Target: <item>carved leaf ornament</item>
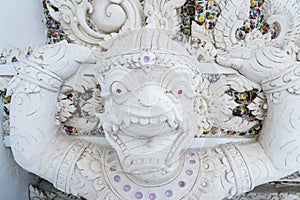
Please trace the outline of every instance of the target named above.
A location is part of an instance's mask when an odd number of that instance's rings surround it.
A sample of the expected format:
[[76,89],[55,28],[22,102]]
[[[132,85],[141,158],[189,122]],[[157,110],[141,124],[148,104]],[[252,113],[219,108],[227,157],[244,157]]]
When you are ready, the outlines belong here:
[[105,48],[107,47],[100,44],[117,34],[133,29],[140,28],[142,25],[144,17],[142,11],[140,4],[138,0],[95,0],[91,1],[85,0],[71,0],[59,1],[55,0],[51,2],[56,9],[49,7],[50,14],[55,20],[60,22],[65,32],[67,33],[68,37],[72,42],[86,46],[95,46]]
[[[15,160],[25,169],[42,177],[64,192],[88,199],[208,199],[217,200],[232,197],[252,190],[255,186],[284,177],[300,168],[299,158],[300,132],[299,108],[300,102],[299,91],[300,77],[299,58],[298,13],[300,5],[293,1],[282,3],[275,1],[266,1],[263,7],[269,27],[265,33],[258,27],[253,26],[243,38],[238,38],[237,32],[252,12],[254,2],[236,0],[214,1],[210,5],[218,5],[218,17],[209,29],[198,27],[192,34],[208,36],[203,38],[202,51],[194,51],[189,45],[178,42],[175,32],[178,27],[178,15],[176,11],[185,1],[145,0],[144,14],[139,1],[119,0],[52,0],[51,15],[60,22],[71,43],[62,42],[40,48],[29,58],[23,60],[15,67],[18,73],[11,81],[7,94],[11,95],[10,116],[11,145]],[[203,143],[190,148],[198,131],[214,125],[237,131],[244,131],[262,122],[259,137],[248,140],[218,143],[218,139],[202,138]],[[86,131],[102,126],[108,145],[100,144],[97,137],[71,137],[63,134],[63,126],[72,120]],[[234,95],[256,90],[256,96],[244,95],[245,106],[251,114],[243,117],[227,117],[243,101]],[[210,63],[198,62],[194,56],[198,53],[203,53]],[[71,91],[81,95],[84,101],[72,101]],[[231,67],[233,71],[221,66]]]

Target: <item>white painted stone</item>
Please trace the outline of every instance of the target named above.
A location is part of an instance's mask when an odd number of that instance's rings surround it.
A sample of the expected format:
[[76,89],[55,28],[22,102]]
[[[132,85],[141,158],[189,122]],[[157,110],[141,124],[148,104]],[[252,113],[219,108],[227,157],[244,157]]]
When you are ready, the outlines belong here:
[[[300,128],[299,109],[300,102],[298,49],[294,48],[293,55],[287,55],[285,41],[297,47],[299,41],[295,41],[299,28],[297,15],[291,16],[295,23],[287,25],[282,30],[290,33],[289,37],[279,36],[272,42],[255,30],[242,41],[236,41],[234,34],[237,27],[249,14],[249,1],[231,0],[219,4],[223,11],[217,23],[211,44],[216,50],[216,61],[221,65],[233,68],[245,76],[226,77],[223,85],[214,85],[222,95],[228,87],[240,92],[254,89],[265,92],[268,106],[267,115],[263,114],[264,109],[250,108],[256,111],[256,117],[260,119],[264,118],[263,125],[258,138],[250,142],[237,142],[215,146],[190,148],[197,131],[206,126],[207,117],[235,130],[246,130],[257,123],[232,117],[226,119],[226,113],[234,104],[224,95],[214,96],[214,90],[201,80],[201,73],[209,73],[197,63],[187,47],[173,40],[176,14],[176,9],[185,2],[164,0],[159,2],[150,0],[145,2],[145,14],[147,18],[143,23],[130,23],[135,20],[142,22],[144,16],[136,15],[134,19],[128,17],[140,10],[138,2],[132,1],[126,11],[131,28],[121,28],[119,33],[112,26],[113,35],[103,37],[87,28],[84,23],[87,9],[93,14],[92,7],[100,8],[100,1],[94,1],[93,5],[86,1],[74,1],[74,7],[65,10],[64,3],[56,1],[58,9],[57,19],[63,21],[62,26],[69,31],[69,36],[75,38],[74,42],[94,47],[90,48],[64,42],[45,46],[28,59],[22,61],[17,67],[18,75],[14,77],[8,89],[8,95],[12,94],[11,117],[11,145],[16,161],[24,168],[51,182],[59,190],[89,199],[171,199],[211,199],[216,200],[234,196],[252,190],[255,186],[278,179],[300,169],[300,165],[298,161],[300,140],[299,135]],[[61,95],[67,91],[74,90],[78,91],[81,86],[93,88],[98,83],[101,89],[101,97],[104,101],[104,113],[89,107],[99,119],[110,147],[103,146],[63,135],[60,123],[68,120],[74,109]],[[280,14],[285,15],[300,9],[295,0],[290,2],[283,8],[276,9],[276,16]],[[77,14],[77,21],[69,21],[66,15],[70,10]],[[129,1],[113,1],[117,4],[129,5]],[[280,18],[276,17],[269,22],[276,22]],[[91,34],[92,39],[81,33]],[[214,113],[213,109],[217,108],[219,113]],[[141,29],[137,29],[140,25],[144,25]],[[272,9],[266,6],[264,10]],[[102,42],[100,46],[95,41]],[[215,97],[211,102],[210,96]]]
[[[9,148],[5,147],[5,145],[2,145],[10,142],[6,140],[2,141],[3,136],[3,132],[1,128],[0,130],[1,141],[0,148],[0,153],[1,157],[0,162],[0,173],[1,195],[1,199],[13,200],[14,199],[24,199],[24,200],[28,199],[28,185],[29,183],[33,183],[36,179],[36,177],[21,168],[14,160],[12,153]],[[3,115],[1,111],[0,116],[0,122],[2,125],[3,119]],[[1,108],[2,106],[2,98],[0,98],[1,102],[0,103]]]
[[[0,8],[0,53],[5,49],[9,49],[13,46],[22,50],[29,45],[44,45],[46,41],[46,30],[44,25],[42,4],[41,1],[31,0],[22,1],[16,0],[12,0],[8,1],[0,1],[2,6]],[[4,135],[1,125],[0,134],[0,184],[1,188],[0,199],[11,200],[21,199],[26,200],[28,199],[28,185],[35,182],[37,176],[35,176],[21,168],[15,161],[10,149],[5,147],[4,143],[8,143],[6,139],[2,140]],[[2,65],[2,58],[0,58],[0,90],[2,91],[9,81],[10,77],[6,77],[15,75],[14,65]],[[1,98],[0,124],[2,125],[3,119],[2,100]]]
[[46,31],[44,19],[43,15],[42,2],[40,1],[38,2],[34,0],[23,1],[13,0],[7,2],[1,1],[6,6],[1,6],[0,11],[0,22],[1,26],[0,30],[0,49],[2,50],[8,48],[12,46],[22,49],[31,45],[44,45],[46,42]]

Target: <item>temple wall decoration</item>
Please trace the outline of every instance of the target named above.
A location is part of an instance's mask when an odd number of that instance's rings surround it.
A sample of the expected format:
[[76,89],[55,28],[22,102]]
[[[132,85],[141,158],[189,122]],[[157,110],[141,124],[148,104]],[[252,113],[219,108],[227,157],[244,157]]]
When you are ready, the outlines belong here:
[[[24,52],[16,49],[2,51],[0,63],[14,65],[16,75],[1,75],[5,120],[3,125],[5,136],[9,138],[14,158],[21,167],[49,182],[56,190],[44,184],[30,186],[30,198],[101,199],[214,199],[283,199],[300,198],[298,192],[286,190],[280,193],[272,188],[273,184],[297,182],[299,175],[300,115],[299,108],[300,68],[299,62],[300,4],[295,0],[284,2],[276,0],[228,0],[224,1],[212,0],[184,1],[158,0],[43,0],[47,29],[48,44],[41,47],[28,46]],[[254,188],[267,183],[264,191]]]

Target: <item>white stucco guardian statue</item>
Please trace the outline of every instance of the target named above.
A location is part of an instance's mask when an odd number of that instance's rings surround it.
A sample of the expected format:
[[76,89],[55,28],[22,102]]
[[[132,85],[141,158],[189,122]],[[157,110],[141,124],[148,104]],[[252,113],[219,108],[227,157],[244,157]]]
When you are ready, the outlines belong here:
[[[145,15],[134,21],[140,12],[131,12],[129,8],[136,10],[138,1],[113,1],[126,8],[129,17],[120,34],[103,36],[108,32],[96,33],[97,29],[86,31],[86,26],[73,32],[68,28],[69,34],[75,34],[77,43],[84,42],[91,46],[98,36],[103,51],[96,50],[76,44],[61,43],[46,46],[40,49],[30,58],[21,62],[17,68],[18,74],[10,84],[8,94],[12,94],[11,113],[11,146],[16,161],[25,169],[49,181],[60,190],[90,199],[175,199],[208,199],[217,200],[250,191],[256,186],[282,177],[300,169],[300,111],[300,65],[296,56],[288,55],[281,43],[266,43],[261,37],[251,38],[252,43],[234,44],[225,43],[229,48],[223,48],[220,39],[216,39],[216,46],[223,50],[217,57],[217,62],[225,66],[233,67],[252,81],[260,84],[267,97],[268,110],[258,139],[250,143],[238,143],[226,144],[211,148],[188,149],[192,142],[201,117],[194,109],[196,89],[199,85],[199,77],[203,70],[200,64],[196,64],[193,57],[186,47],[173,39],[173,29],[176,25],[172,17],[176,8],[182,5],[183,1],[169,1],[160,4],[155,1],[146,1]],[[87,70],[86,74],[94,75],[101,88],[101,96],[105,101],[105,112],[97,114],[103,127],[106,138],[111,146],[100,146],[64,134],[60,126],[56,125],[57,100],[59,95],[71,89],[81,72]],[[173,11],[167,15],[150,9],[152,4],[153,8],[159,6]],[[141,22],[146,15],[148,24],[139,29],[127,28],[143,26]],[[94,8],[98,8],[98,1],[93,1]],[[79,31],[84,31],[88,34],[84,37]],[[226,10],[221,22],[226,18]]]

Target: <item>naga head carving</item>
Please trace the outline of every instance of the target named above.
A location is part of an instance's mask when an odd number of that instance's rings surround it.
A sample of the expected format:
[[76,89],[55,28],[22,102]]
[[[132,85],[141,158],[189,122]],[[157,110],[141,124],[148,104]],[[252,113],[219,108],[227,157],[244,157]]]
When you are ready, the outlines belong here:
[[199,74],[187,50],[179,43],[173,40],[167,31],[160,30],[143,29],[126,34],[115,41],[110,49],[105,55],[101,66],[99,66],[97,72],[102,91],[102,96],[105,100],[105,112],[99,116],[101,120],[108,140],[118,154],[123,170],[130,174],[136,179],[151,183],[168,180],[174,173],[180,164],[180,154],[190,145],[197,130],[197,116],[194,112],[193,105],[196,88],[199,82]]

